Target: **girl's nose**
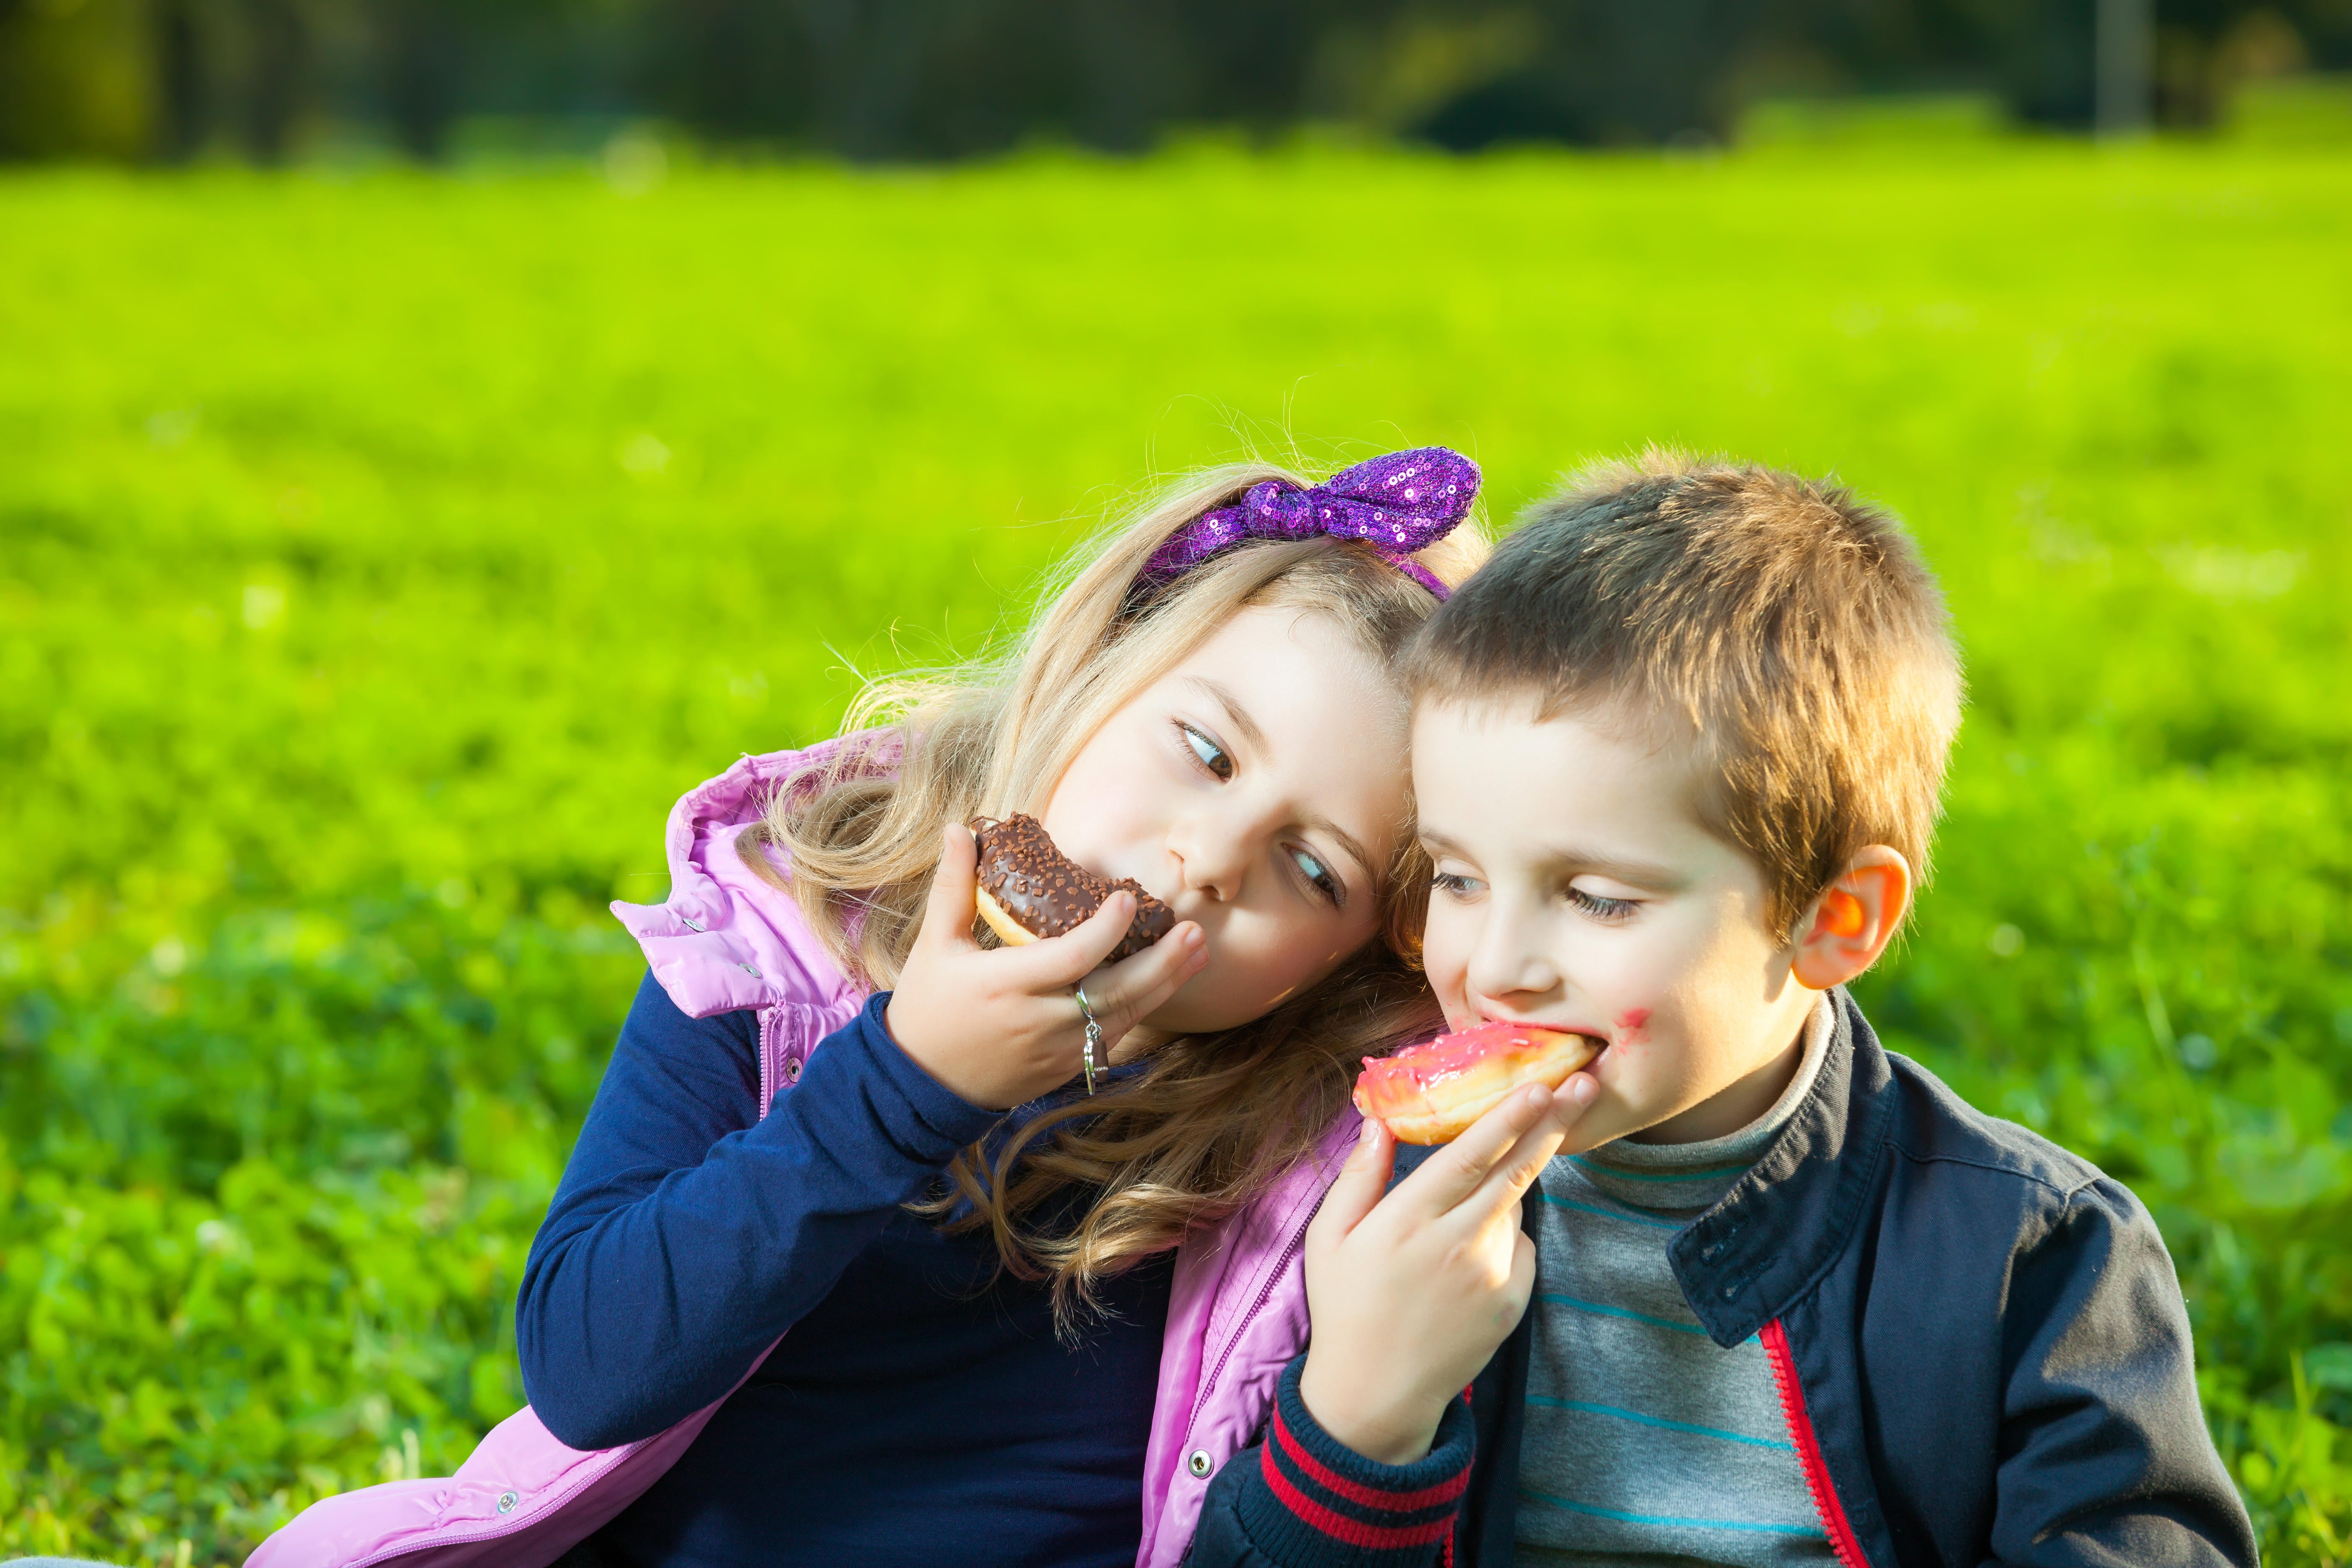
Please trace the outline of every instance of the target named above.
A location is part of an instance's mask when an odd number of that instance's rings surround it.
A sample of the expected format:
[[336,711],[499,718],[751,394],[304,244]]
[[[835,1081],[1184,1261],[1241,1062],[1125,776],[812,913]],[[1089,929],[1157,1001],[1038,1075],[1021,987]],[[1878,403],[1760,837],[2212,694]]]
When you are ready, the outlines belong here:
[[1228,825],[1190,817],[1172,826],[1167,843],[1169,852],[1178,864],[1180,887],[1184,890],[1221,903],[1232,903],[1240,898],[1245,879],[1249,853],[1244,836],[1232,832]]

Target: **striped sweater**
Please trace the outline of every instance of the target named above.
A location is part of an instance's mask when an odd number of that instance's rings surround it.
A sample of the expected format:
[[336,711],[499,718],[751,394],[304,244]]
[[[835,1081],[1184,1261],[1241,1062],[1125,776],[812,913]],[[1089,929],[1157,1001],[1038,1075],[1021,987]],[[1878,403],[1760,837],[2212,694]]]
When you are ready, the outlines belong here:
[[[1667,1262],[1666,1238],[1721,1198],[1780,1133],[1819,1075],[1834,1021],[1825,999],[1809,1018],[1801,1063],[1788,1088],[1764,1117],[1726,1138],[1688,1145],[1616,1144],[1549,1163],[1537,1194],[1538,1271],[1514,1563],[1538,1568],[1643,1562],[1714,1568],[1780,1568],[1836,1561],[1813,1508],[1763,1346],[1753,1337],[1727,1351],[1715,1346],[1689,1311]],[[1318,1564],[1336,1547],[1358,1568],[1452,1567],[1456,1505],[1466,1487],[1475,1442],[1466,1401],[1448,1411],[1430,1456],[1407,1468],[1367,1461],[1321,1431],[1297,1395],[1301,1360],[1285,1375],[1265,1440],[1255,1456],[1262,1483],[1244,1489],[1238,1506],[1249,1534],[1276,1563]]]
[[1812,1085],[1832,1033],[1832,1016],[1825,1000],[1810,1019],[1801,1066],[1770,1112],[1720,1140],[1677,1145],[1622,1142],[1551,1162],[1540,1177],[1537,1230],[1538,1261],[1514,1563],[1530,1568],[1559,1568],[1641,1561],[1727,1568],[1780,1568],[1834,1562],[1789,1433],[1765,1347],[1753,1336],[1727,1350],[1715,1345],[1689,1309],[1668,1263],[1667,1239],[1721,1199],[1775,1138]]

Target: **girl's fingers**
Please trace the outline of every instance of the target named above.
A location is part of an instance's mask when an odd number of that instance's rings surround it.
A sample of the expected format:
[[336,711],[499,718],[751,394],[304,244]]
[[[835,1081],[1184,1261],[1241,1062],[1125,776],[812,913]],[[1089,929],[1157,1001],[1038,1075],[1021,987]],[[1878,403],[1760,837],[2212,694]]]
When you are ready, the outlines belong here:
[[1522,1139],[1547,1115],[1552,1095],[1538,1084],[1518,1089],[1482,1116],[1459,1137],[1423,1163],[1396,1188],[1396,1195],[1426,1217],[1433,1218],[1454,1210],[1477,1193],[1490,1173],[1520,1145]]
[[941,858],[929,893],[924,917],[915,940],[918,946],[977,948],[971,930],[977,916],[977,844],[968,827],[950,822],[943,832]]
[[[1115,891],[1088,920],[1064,934],[1013,950],[1005,969],[1019,987],[1035,994],[1067,992],[1101,966],[1125,936],[1135,912],[1135,899],[1125,891]],[[1104,1016],[1104,1006],[1095,1007],[1098,1017]],[[1089,1001],[1100,1002],[1090,990]]]
[[1205,938],[1197,923],[1185,921],[1177,924],[1150,948],[1105,970],[1087,984],[1087,994],[1107,1031],[1122,1032],[1159,1009],[1204,963]]

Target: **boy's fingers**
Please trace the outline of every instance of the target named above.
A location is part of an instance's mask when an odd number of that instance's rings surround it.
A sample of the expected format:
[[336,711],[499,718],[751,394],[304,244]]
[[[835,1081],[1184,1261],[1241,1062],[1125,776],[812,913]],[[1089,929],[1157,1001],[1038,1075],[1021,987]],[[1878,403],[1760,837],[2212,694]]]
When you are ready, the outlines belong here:
[[1570,1131],[1597,1097],[1599,1083],[1588,1074],[1573,1074],[1557,1089],[1546,1094],[1533,1123],[1492,1166],[1483,1180],[1476,1198],[1457,1204],[1455,1213],[1474,1224],[1482,1223],[1498,1213],[1516,1206],[1539,1177],[1545,1165],[1557,1154]]
[[1601,1086],[1597,1078],[1591,1071],[1580,1071],[1571,1074],[1552,1094],[1549,1114],[1550,1121],[1565,1132],[1571,1131],[1598,1099]]
[[1516,1208],[1565,1140],[1567,1131],[1549,1115],[1539,1110],[1533,1123],[1490,1169],[1475,1194],[1455,1205],[1454,1215],[1474,1225],[1486,1223],[1499,1213]]
[[1518,1302],[1522,1312],[1532,1295],[1537,1271],[1538,1253],[1534,1240],[1523,1231],[1515,1231],[1513,1238],[1514,1254],[1509,1277],[1509,1288],[1512,1299]]
[[1433,1216],[1454,1209],[1478,1190],[1489,1173],[1544,1115],[1549,1105],[1550,1094],[1538,1086],[1521,1087],[1479,1118],[1466,1131],[1421,1165],[1398,1186],[1397,1193],[1423,1213]]
[[1325,1197],[1311,1227],[1314,1234],[1336,1239],[1351,1232],[1378,1205],[1385,1192],[1393,1163],[1394,1142],[1384,1125],[1376,1118],[1366,1118],[1358,1142]]
[[977,916],[977,848],[971,832],[961,824],[950,823],[943,832],[941,858],[929,893],[923,920],[917,935],[917,943],[945,947],[977,947],[971,930]]

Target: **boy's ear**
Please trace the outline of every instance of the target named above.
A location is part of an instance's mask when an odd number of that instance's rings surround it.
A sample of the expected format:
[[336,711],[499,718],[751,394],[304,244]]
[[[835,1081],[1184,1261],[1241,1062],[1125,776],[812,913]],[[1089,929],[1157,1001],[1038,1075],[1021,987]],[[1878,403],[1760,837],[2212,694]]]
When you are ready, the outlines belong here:
[[1892,847],[1877,844],[1861,849],[1802,918],[1792,969],[1795,979],[1816,992],[1853,981],[1879,959],[1907,910],[1912,889],[1912,871],[1904,857]]

